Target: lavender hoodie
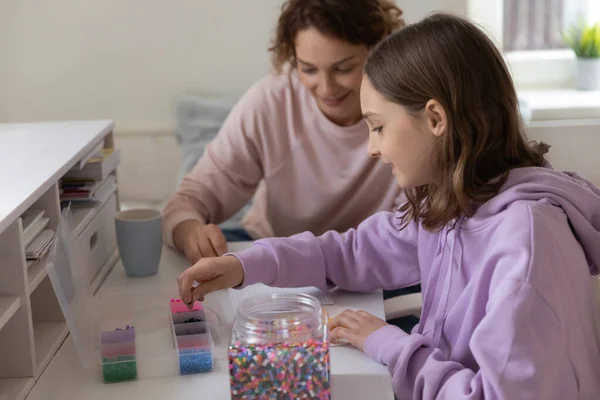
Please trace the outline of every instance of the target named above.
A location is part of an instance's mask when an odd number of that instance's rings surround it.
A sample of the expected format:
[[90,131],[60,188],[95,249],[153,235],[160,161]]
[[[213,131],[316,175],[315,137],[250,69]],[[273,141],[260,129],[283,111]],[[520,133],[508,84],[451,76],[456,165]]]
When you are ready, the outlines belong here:
[[364,351],[367,355],[387,366],[392,376],[394,392],[399,399],[600,399],[600,339],[594,308],[590,276],[597,274],[600,263],[600,189],[571,173],[560,173],[547,167],[513,169],[506,184],[497,196],[479,207],[473,217],[459,220],[438,232],[429,232],[415,222],[401,231],[397,215],[381,211],[365,221],[357,228],[342,234],[328,232],[318,238],[307,232],[286,238],[260,240],[248,250],[236,254],[243,264],[245,275],[244,285],[260,282],[273,286],[315,286],[326,288],[332,285],[352,291],[399,288],[421,282],[424,296],[421,320],[410,335],[391,325],[381,328],[367,338]]

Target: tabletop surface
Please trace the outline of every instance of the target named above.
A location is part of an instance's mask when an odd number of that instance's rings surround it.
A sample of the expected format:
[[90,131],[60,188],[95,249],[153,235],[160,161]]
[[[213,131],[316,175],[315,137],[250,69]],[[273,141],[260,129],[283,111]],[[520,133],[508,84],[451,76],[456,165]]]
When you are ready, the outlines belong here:
[[[230,399],[227,353],[234,313],[227,291],[218,291],[207,296],[203,305],[216,313],[220,322],[218,329],[211,330],[215,344],[213,370],[209,373],[139,380],[105,385],[100,376],[85,371],[80,365],[77,353],[70,336],[65,341],[28,396],[27,400],[90,399],[122,398],[133,399],[187,399],[191,398]],[[346,400],[371,398],[376,399],[393,399],[390,375],[387,368],[375,362],[356,349],[345,346],[331,348],[331,371],[332,399]],[[119,261],[101,287],[100,293],[111,291],[161,289],[172,284],[176,291],[176,278],[189,264],[182,256],[169,249],[164,248],[159,271],[155,276],[147,278],[128,278]],[[384,318],[382,291],[362,294],[333,290],[332,296],[337,306],[363,309],[379,317]],[[238,251],[248,246],[248,242],[229,244],[230,251]]]

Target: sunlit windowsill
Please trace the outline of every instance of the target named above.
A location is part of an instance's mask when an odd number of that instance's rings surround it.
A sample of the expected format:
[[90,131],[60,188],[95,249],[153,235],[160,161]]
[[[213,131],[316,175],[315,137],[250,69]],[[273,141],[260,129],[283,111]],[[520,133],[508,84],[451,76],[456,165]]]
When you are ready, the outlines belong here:
[[565,88],[572,87],[575,65],[575,54],[570,50],[549,50],[547,51],[528,51],[512,52],[505,54],[505,59],[510,70],[517,88],[528,89]]
[[505,54],[506,59],[510,62],[522,62],[526,61],[530,62],[541,61],[558,61],[573,60],[575,59],[575,55],[571,49],[557,49],[555,50],[545,50],[523,51],[512,51]]
[[566,120],[579,119],[583,120],[588,119],[600,119],[600,91],[582,91],[566,88],[560,89],[534,89],[518,90],[518,96],[523,102],[528,111],[530,121]]
[[505,58],[511,70],[520,100],[522,101],[524,116],[531,121],[542,121],[582,119],[600,119],[600,91],[583,91],[573,89],[576,57],[571,50],[548,50],[546,51],[524,51],[512,52],[505,54]]

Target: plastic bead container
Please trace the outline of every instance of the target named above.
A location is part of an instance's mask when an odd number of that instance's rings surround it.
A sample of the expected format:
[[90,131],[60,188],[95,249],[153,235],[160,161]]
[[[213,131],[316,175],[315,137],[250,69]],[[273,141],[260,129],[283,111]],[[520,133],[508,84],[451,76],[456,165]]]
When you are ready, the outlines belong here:
[[137,370],[135,344],[135,328],[128,326],[124,330],[117,328],[113,331],[101,332],[100,338],[102,371],[104,382],[108,383],[132,380],[137,379]]
[[229,351],[229,359],[231,394],[232,399],[330,399],[330,366],[327,318],[318,300],[312,296],[301,294],[266,294],[254,296],[245,300],[239,307],[233,328]]
[[99,343],[102,374],[105,383],[110,383],[138,379],[161,377],[180,374],[185,375],[212,371],[213,362],[213,341],[203,305],[199,302],[194,303],[191,311],[179,299],[165,298],[155,292],[146,294],[138,292],[131,294],[112,294],[100,297],[98,308],[98,315],[100,330]]
[[198,302],[194,303],[192,310],[189,310],[185,304],[178,299],[171,299],[171,318],[173,330],[173,335],[178,356],[179,374],[184,375],[212,371],[213,359],[213,342],[202,304]]
[[[200,302],[195,302],[191,311],[177,299],[173,299],[177,287],[167,288],[145,287],[134,291],[123,289],[119,292],[100,292],[96,295],[90,293],[84,279],[77,273],[85,268],[71,266],[67,259],[54,258],[48,272],[83,367],[106,383],[111,383],[184,374],[190,374],[211,371],[213,366],[213,342],[206,310]],[[213,324],[219,317],[212,311]]]
[[[48,274],[67,324],[82,367],[106,383],[112,383],[132,380],[211,371],[213,366],[213,342],[209,325],[212,319],[213,326],[220,325],[219,315],[204,308],[200,302],[195,302],[191,310],[177,298],[177,287],[175,283],[168,287],[160,286],[150,278],[136,278],[124,285],[104,286],[96,293],[92,293],[89,285],[90,279],[86,266],[87,260],[81,258],[79,253],[73,251],[73,236],[63,212],[57,231],[55,242],[47,263]],[[126,273],[122,270],[114,273]],[[122,281],[127,281],[124,275]]]

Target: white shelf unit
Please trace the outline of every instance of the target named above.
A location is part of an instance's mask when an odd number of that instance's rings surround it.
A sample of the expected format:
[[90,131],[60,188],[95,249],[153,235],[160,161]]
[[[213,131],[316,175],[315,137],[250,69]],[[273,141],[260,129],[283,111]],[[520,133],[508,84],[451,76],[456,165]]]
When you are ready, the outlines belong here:
[[68,329],[49,277],[46,275],[30,296],[35,349],[35,362],[37,370],[44,369],[58,349],[67,335]]
[[[0,124],[0,186],[11,189],[7,197],[0,203],[0,400],[23,400],[27,395],[68,335],[68,328],[47,272],[48,254],[28,268],[25,255],[24,236],[21,215],[30,208],[43,209],[49,221],[47,228],[56,232],[60,215],[60,194],[59,181],[69,169],[89,158],[89,153],[101,145],[106,148],[114,148],[113,125],[111,121],[86,121],[80,122],[24,124]],[[114,229],[108,221],[118,209],[118,193],[116,189],[111,195],[109,206],[107,201],[87,209],[79,209],[74,214],[76,225],[75,235],[89,235],[90,231],[96,233],[97,241],[104,244],[101,260],[94,261],[103,267],[90,276],[91,289],[95,292],[118,259]],[[10,151],[13,157],[3,166],[3,151]],[[94,252],[89,246],[81,251],[89,251],[91,257],[99,257],[98,252]]]
[[21,305],[20,298],[15,296],[2,296],[0,299],[0,327],[3,327],[17,311]]

